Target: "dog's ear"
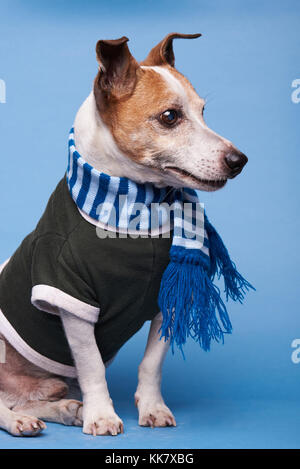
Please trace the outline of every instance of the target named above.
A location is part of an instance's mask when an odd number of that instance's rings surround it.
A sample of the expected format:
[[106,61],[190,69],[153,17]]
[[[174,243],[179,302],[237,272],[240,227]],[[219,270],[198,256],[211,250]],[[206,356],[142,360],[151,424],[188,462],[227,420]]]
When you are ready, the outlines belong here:
[[97,59],[99,63],[99,71],[95,81],[94,92],[95,90],[96,97],[107,100],[111,97],[119,99],[131,94],[135,87],[137,79],[137,70],[140,68],[138,63],[131,54],[127,45],[128,39],[127,37],[123,37],[115,40],[99,40],[96,46]]
[[173,40],[177,38],[192,39],[197,38],[201,36],[201,34],[190,34],[170,33],[158,44],[152,49],[147,57],[141,64],[142,65],[150,66],[171,65],[173,68],[175,64],[175,58],[173,48]]

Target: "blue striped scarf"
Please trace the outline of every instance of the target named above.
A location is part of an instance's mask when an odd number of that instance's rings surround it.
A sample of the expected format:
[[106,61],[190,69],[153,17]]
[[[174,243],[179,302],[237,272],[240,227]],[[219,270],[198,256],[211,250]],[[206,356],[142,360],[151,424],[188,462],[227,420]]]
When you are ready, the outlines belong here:
[[77,151],[75,146],[74,129],[72,128],[69,137],[69,160],[67,172],[67,181],[70,193],[77,206],[82,212],[100,223],[106,229],[129,234],[150,235],[165,233],[166,228],[172,236],[172,245],[170,251],[170,262],[162,277],[158,301],[163,317],[161,336],[170,341],[173,349],[175,343],[181,350],[189,335],[195,339],[204,350],[210,350],[211,339],[224,342],[224,333],[232,332],[232,327],[225,304],[221,298],[219,289],[213,282],[215,276],[224,278],[226,301],[230,297],[235,301],[242,301],[246,292],[253,286],[240,275],[231,259],[221,238],[209,221],[195,191],[190,189],[157,188],[151,183],[139,184],[127,178],[110,176],[97,170],[87,163]]

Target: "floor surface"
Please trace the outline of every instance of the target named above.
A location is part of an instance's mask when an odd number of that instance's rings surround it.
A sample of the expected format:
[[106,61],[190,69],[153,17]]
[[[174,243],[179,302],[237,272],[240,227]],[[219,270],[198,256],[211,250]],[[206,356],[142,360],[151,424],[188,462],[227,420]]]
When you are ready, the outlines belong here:
[[210,401],[206,400],[200,402],[197,408],[175,403],[171,407],[177,419],[178,426],[174,428],[167,428],[155,429],[139,427],[137,423],[136,412],[132,402],[120,402],[116,405],[116,409],[124,421],[125,433],[116,437],[93,437],[82,433],[81,428],[73,427],[65,427],[61,425],[48,423],[47,428],[41,436],[33,438],[18,438],[10,436],[5,431],[0,431],[0,448],[45,448],[77,448],[88,449],[105,448],[109,449],[154,448],[286,448],[300,448],[300,435],[299,431],[300,415],[300,402],[272,401],[231,401],[227,400],[217,401]]

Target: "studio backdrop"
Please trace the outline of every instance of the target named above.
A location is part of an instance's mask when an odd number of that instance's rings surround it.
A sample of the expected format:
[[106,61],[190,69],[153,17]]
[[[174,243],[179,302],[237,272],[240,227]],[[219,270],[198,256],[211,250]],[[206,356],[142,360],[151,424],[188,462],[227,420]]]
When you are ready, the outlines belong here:
[[[0,263],[10,257],[25,236],[34,229],[52,192],[66,170],[68,133],[79,107],[90,92],[97,69],[95,46],[98,40],[128,36],[130,49],[137,60],[143,60],[151,48],[169,32],[202,33],[202,38],[191,41],[174,41],[176,66],[191,82],[199,95],[206,99],[205,118],[208,126],[233,142],[250,160],[240,176],[230,182],[220,191],[199,193],[211,220],[219,230],[240,271],[257,289],[247,295],[243,305],[229,301],[228,306],[234,333],[225,336],[225,345],[214,343],[210,352],[205,352],[190,339],[185,347],[185,360],[179,351],[168,354],[163,373],[163,395],[178,418],[178,427],[174,429],[151,430],[138,428],[133,399],[137,378],[137,367],[143,355],[148,331],[148,324],[123,347],[108,371],[108,381],[115,406],[124,410],[128,433],[115,439],[95,440],[81,434],[81,429],[62,430],[56,425],[48,425],[49,445],[55,447],[158,447],[294,447],[298,445],[300,358],[299,244],[300,230],[299,214],[300,82],[299,54],[300,4],[296,0],[278,1],[235,0],[137,1],[10,1],[0,0]],[[46,436],[41,440],[19,441],[14,445],[36,447],[48,444]],[[12,438],[0,431],[0,447],[9,447]]]

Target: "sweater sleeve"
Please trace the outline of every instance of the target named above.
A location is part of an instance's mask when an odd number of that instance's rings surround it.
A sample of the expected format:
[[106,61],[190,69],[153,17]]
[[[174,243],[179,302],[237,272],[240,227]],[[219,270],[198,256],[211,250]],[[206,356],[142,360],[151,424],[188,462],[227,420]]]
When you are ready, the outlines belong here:
[[35,243],[32,254],[31,276],[32,288],[31,303],[37,308],[48,313],[59,315],[60,310],[64,310],[76,316],[93,323],[97,322],[100,310],[99,306],[95,298],[94,292],[84,275],[84,269],[80,272],[78,267],[75,263],[71,248],[67,240],[60,236],[55,234],[41,236]]

